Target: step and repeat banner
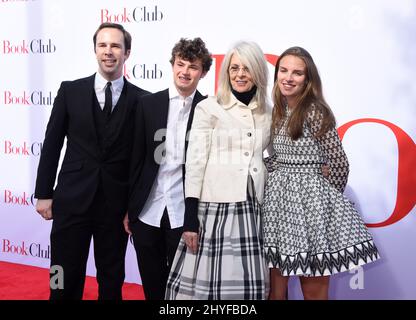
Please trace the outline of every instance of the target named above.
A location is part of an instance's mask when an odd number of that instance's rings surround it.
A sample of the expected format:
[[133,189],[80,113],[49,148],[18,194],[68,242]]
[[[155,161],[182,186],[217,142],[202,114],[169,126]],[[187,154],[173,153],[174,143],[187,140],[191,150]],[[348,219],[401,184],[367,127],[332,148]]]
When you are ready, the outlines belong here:
[[[124,76],[134,84],[153,92],[166,88],[173,81],[169,60],[172,47],[182,37],[202,37],[215,59],[209,74],[200,82],[200,92],[214,94],[222,56],[234,42],[240,40],[255,40],[266,54],[271,75],[278,56],[288,47],[298,45],[307,49],[313,56],[322,77],[325,96],[336,116],[340,134],[350,162],[350,175],[346,194],[356,205],[373,235],[382,259],[363,268],[334,276],[330,288],[331,299],[416,299],[416,249],[416,169],[416,83],[414,79],[416,68],[416,0],[344,0],[340,1],[322,0],[275,1],[215,0],[146,0],[105,1],[57,0],[0,0],[0,260],[49,268],[49,237],[51,222],[45,221],[35,212],[34,185],[45,129],[60,82],[92,75],[97,69],[91,36],[101,22],[116,22],[122,24],[133,36],[131,55],[124,68]],[[133,247],[130,243],[127,254],[126,282],[141,282]],[[290,297],[296,299],[301,297],[298,280],[291,280]],[[91,252],[87,274],[96,275]]]

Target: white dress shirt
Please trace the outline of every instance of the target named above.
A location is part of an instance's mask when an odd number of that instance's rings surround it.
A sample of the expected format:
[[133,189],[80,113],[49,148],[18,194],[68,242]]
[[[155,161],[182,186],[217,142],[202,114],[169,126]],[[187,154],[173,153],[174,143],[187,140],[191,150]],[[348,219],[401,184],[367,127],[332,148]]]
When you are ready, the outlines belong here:
[[[105,108],[104,107],[105,101],[105,91],[108,80],[107,80],[98,72],[97,71],[95,78],[95,82],[94,86],[98,102],[99,102],[101,109]],[[112,110],[113,110],[117,103],[122,91],[124,84],[124,79],[122,75],[121,77],[115,80],[111,81],[112,85],[111,84],[112,98]]]
[[171,229],[183,226],[185,209],[184,200],[183,177],[182,165],[184,165],[186,130],[193,99],[196,91],[186,98],[182,97],[174,86],[169,88],[169,106],[167,128],[165,136],[165,154],[160,165],[158,173],[148,198],[139,217],[141,221],[151,226],[160,227],[161,220],[165,208],[167,208]]

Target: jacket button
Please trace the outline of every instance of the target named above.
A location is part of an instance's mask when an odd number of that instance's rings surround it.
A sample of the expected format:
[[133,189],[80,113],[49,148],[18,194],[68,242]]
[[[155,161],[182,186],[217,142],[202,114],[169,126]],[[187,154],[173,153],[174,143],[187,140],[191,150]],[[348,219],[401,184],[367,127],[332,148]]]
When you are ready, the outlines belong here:
[[249,156],[249,152],[245,152],[244,154],[245,156]]
[[256,172],[259,170],[257,168],[253,168],[253,171]]
[[252,135],[251,131],[250,133],[249,131],[247,134],[248,137],[251,137]]

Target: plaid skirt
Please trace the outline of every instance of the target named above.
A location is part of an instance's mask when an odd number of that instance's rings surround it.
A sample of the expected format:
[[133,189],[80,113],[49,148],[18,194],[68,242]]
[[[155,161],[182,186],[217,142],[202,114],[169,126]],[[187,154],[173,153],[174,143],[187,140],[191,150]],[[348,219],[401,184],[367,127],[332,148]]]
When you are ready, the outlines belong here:
[[200,202],[198,215],[200,226],[197,254],[193,254],[187,247],[182,238],[177,250],[167,283],[166,300],[186,300],[190,299],[203,300],[259,300],[267,298],[269,289],[269,272],[266,264],[263,243],[261,208],[252,192],[248,192],[247,201],[232,203],[214,203]]

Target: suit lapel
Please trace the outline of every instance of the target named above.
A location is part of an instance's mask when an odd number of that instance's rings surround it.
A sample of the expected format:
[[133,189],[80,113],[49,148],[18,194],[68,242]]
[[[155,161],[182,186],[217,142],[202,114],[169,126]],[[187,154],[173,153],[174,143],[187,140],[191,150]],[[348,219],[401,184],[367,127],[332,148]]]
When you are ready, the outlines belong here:
[[169,106],[169,90],[167,89],[155,94],[155,97],[154,104],[151,111],[154,114],[155,118],[155,126],[156,130],[161,129],[166,129],[167,127],[168,118]]
[[96,146],[96,154],[100,154],[102,152],[98,146],[99,145],[98,140],[95,121],[93,113],[94,103],[98,103],[94,87],[95,79],[95,74],[85,79],[85,83],[80,86],[80,92],[79,97],[81,100],[80,106],[86,109],[80,114],[84,114],[86,118],[86,122],[89,126],[85,129],[90,131],[90,136],[92,136],[94,140],[92,145]]
[[206,98],[206,96],[204,96],[197,90],[194,96],[194,99],[193,99],[191,108],[188,120],[186,133],[185,148],[184,153],[185,151],[185,160],[186,158],[186,154],[188,146],[188,144],[189,132],[192,126],[193,119],[194,115],[195,108],[198,103],[202,100]]

